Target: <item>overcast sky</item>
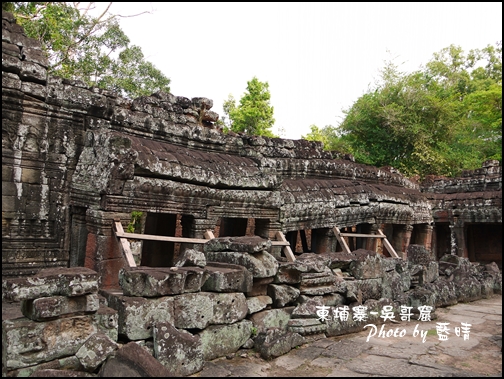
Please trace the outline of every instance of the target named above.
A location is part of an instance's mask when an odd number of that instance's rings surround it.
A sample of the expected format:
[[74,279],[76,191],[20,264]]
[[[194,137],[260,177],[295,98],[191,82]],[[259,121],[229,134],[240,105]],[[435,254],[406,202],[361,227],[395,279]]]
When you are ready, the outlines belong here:
[[285,138],[298,139],[309,133],[312,123],[320,127],[327,125],[337,126],[342,120],[342,110],[350,107],[378,78],[385,61],[392,60],[404,71],[411,72],[428,62],[434,53],[451,44],[459,45],[466,51],[487,46],[502,39],[502,3],[234,3],[113,3],[110,12],[126,15],[147,11],[152,13],[120,20],[121,25],[133,44],[140,46],[146,58],[171,79],[171,92],[178,96],[211,98],[214,103],[212,110],[223,116],[222,104],[231,93],[238,101],[246,90],[247,82],[255,76],[261,81],[269,83],[275,122],[273,132]]

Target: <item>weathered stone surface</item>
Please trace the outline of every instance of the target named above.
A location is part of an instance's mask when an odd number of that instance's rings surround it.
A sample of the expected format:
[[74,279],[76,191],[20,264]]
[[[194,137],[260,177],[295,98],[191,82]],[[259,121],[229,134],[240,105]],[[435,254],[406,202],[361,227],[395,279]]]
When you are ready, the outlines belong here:
[[367,279],[380,278],[382,274],[381,259],[379,255],[375,252],[362,249],[351,252],[355,257],[351,263],[349,267],[349,271],[351,275],[357,279]]
[[[75,355],[69,357],[57,359],[52,361],[29,367],[9,371],[7,376],[14,377],[21,377],[38,376],[42,370],[54,370],[66,372],[77,372],[88,375],[90,374],[83,372],[84,369]],[[36,372],[37,370],[37,374],[33,374]]]
[[3,345],[6,346],[6,365],[7,369],[16,369],[35,365],[45,362],[75,354],[85,341],[91,336],[101,331],[104,332],[112,339],[114,338],[113,328],[110,334],[105,329],[101,329],[94,320],[92,315],[86,316],[77,316],[59,319],[43,322],[37,322],[23,318],[2,321],[3,337]]
[[303,319],[293,319],[289,320],[288,325],[288,331],[300,334],[302,336],[312,335],[315,334],[324,333],[327,329],[327,324],[321,322],[317,319],[313,318],[305,318]]
[[357,289],[361,291],[362,295],[362,302],[366,302],[366,301],[371,299],[378,300],[382,297],[382,278],[376,279],[355,280],[352,283]]
[[267,296],[256,296],[252,297],[247,297],[246,302],[247,300],[248,314],[252,314],[260,311],[267,307],[267,306],[272,304],[272,300],[271,297]]
[[201,340],[201,346],[204,360],[208,361],[220,357],[236,352],[239,348],[245,344],[250,337],[252,332],[252,322],[248,320],[241,320],[241,321],[228,325],[212,325],[207,328],[198,334]]
[[56,268],[44,269],[39,272],[36,277],[28,277],[2,280],[2,293],[3,299],[10,301],[17,301],[35,299],[42,297],[57,296],[78,296],[98,292],[98,276],[95,271],[82,267],[75,267],[73,268]]
[[169,369],[164,366],[145,349],[136,343],[134,342],[129,342],[118,350],[111,356],[107,360],[102,366],[99,372],[98,376],[103,377],[170,377],[175,376]]
[[482,298],[481,289],[481,283],[473,277],[469,276],[462,280],[454,281],[457,298],[458,302],[468,302],[476,300]]
[[356,258],[351,254],[350,254],[343,252],[331,252],[329,253],[323,253],[323,255],[327,256],[330,260],[329,267],[332,269],[340,268],[342,271],[346,271],[349,269],[351,262]]
[[201,252],[193,249],[187,249],[183,251],[183,252],[174,263],[174,267],[196,266],[203,268],[206,266],[206,259],[205,254]]
[[210,240],[204,244],[204,252],[223,252],[227,251],[230,252],[235,251],[246,252],[251,254],[263,251],[269,251],[271,247],[271,240],[256,236],[248,236],[244,237],[225,237],[215,238]]
[[274,280],[273,276],[268,278],[254,278],[253,281],[252,290],[246,293],[247,297],[260,296],[266,296],[267,294],[267,289],[270,283],[271,284]]
[[208,276],[204,269],[196,267],[175,267],[169,268],[140,266],[135,268],[131,268],[127,270],[121,269],[119,273],[119,281],[125,296],[155,297],[193,292],[199,291]]
[[209,275],[208,278],[203,285],[201,289],[203,291],[226,292],[250,292],[252,289],[253,279],[252,275],[245,267],[237,265],[215,262],[211,262],[204,267]]
[[193,328],[204,329],[210,324],[214,316],[214,304],[213,299],[210,295],[213,293],[193,293],[191,294],[179,295],[174,297],[173,306],[173,324],[176,328],[189,329]]
[[268,295],[272,298],[274,307],[280,308],[285,306],[296,301],[300,293],[298,289],[294,287],[286,285],[282,285],[270,284],[268,288]]
[[121,294],[115,294],[108,291],[101,292],[107,299],[109,306],[117,310],[118,318],[118,333],[133,341],[152,338],[152,325],[156,322],[174,322],[174,297],[166,297],[146,299],[146,298],[122,296]]
[[162,364],[172,373],[177,376],[185,376],[193,374],[201,370],[204,365],[204,360],[202,350],[201,339],[198,335],[194,335],[184,330],[179,330],[169,323],[156,323],[154,327],[154,344],[155,358]]
[[106,335],[101,333],[91,335],[75,354],[82,366],[86,371],[93,372],[106,360],[108,356],[114,352],[118,347],[117,343],[112,340]]
[[254,278],[266,278],[275,276],[278,270],[278,262],[273,256],[265,251],[262,251],[254,253],[238,252],[220,251],[222,252],[206,252],[208,262],[221,262],[239,265],[246,267],[251,273]]
[[241,320],[247,316],[248,310],[247,302],[244,293],[216,293],[214,294],[210,293],[209,296],[213,303],[213,316],[210,321],[211,324],[231,324]]
[[456,289],[456,285],[453,281],[449,281],[443,277],[439,277],[437,280],[431,283],[427,283],[424,287],[433,293],[435,298],[435,307],[444,307],[457,304],[458,302]]
[[303,302],[295,307],[292,313],[292,318],[318,318],[317,313],[317,307],[321,306],[326,305],[324,297],[320,296],[309,297],[307,296],[301,296],[303,297],[297,300]]
[[422,245],[410,244],[407,249],[407,257],[408,261],[412,264],[418,264],[426,266],[433,260],[431,253]]
[[99,308],[98,294],[90,294],[86,295],[73,297],[59,296],[46,297],[30,300],[23,300],[21,303],[21,307],[23,315],[31,320],[40,321],[50,318],[82,312],[85,313],[91,313],[97,311]]
[[300,334],[278,329],[270,329],[265,332],[258,335],[255,340],[255,349],[258,350],[262,358],[268,360],[285,354],[291,350],[291,349],[304,343],[304,339]]
[[76,377],[95,377],[95,375],[94,374],[85,372],[68,370],[50,369],[39,369],[34,372],[31,376],[32,377],[63,377],[67,378]]
[[[298,266],[300,271],[305,272],[319,273],[326,272],[330,272],[329,267],[331,262],[331,258],[324,254],[307,253],[303,253],[297,257],[295,262],[297,266]],[[300,266],[308,267],[306,271],[302,271],[303,267],[299,267]]]
[[279,309],[266,310],[256,313],[249,317],[250,320],[257,329],[259,333],[265,331],[270,328],[275,328],[286,329],[289,320],[292,312],[295,307],[292,306]]

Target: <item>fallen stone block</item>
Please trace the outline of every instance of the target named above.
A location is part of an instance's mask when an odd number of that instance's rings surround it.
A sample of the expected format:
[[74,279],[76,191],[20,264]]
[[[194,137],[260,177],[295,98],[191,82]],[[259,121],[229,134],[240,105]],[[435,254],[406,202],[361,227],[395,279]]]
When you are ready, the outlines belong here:
[[297,333],[303,336],[307,335],[323,333],[327,330],[327,324],[323,323],[315,318],[304,318],[302,319],[293,319],[289,320],[287,330],[292,332]]
[[248,308],[246,298],[243,293],[206,293],[209,296],[213,303],[213,315],[210,321],[210,324],[232,324],[245,318],[248,313]]
[[286,329],[289,320],[292,312],[295,307],[291,306],[277,309],[266,310],[256,313],[248,318],[253,322],[253,326],[257,328],[258,333],[264,332],[268,329],[273,328]]
[[21,309],[24,316],[32,320],[39,321],[64,315],[68,315],[76,313],[92,313],[97,311],[99,307],[98,294],[90,294],[86,295],[73,297],[59,296],[44,297],[36,299],[26,300],[21,301]]
[[266,296],[267,294],[267,290],[268,286],[272,283],[274,279],[273,277],[268,277],[270,278],[255,278],[254,277],[251,291],[250,291],[246,293],[247,297],[260,296]]
[[101,333],[97,333],[88,338],[75,354],[84,369],[89,372],[94,372],[107,358],[111,354],[118,348],[117,344],[107,336]]
[[368,279],[381,278],[382,272],[381,257],[375,252],[368,250],[363,249],[359,249],[351,253],[356,257],[351,263],[349,267],[349,273],[356,279]]
[[255,348],[260,354],[262,358],[268,360],[288,353],[291,349],[304,343],[304,338],[297,333],[293,333],[288,331],[276,329],[271,329],[259,334],[256,338],[254,344]]
[[266,308],[267,306],[272,304],[272,300],[271,297],[267,296],[255,296],[253,297],[247,297],[246,302],[247,300],[248,313],[249,315],[260,311]]
[[6,366],[8,370],[21,368],[35,365],[75,354],[88,338],[96,333],[103,332],[107,334],[109,338],[114,339],[116,329],[102,330],[92,315],[62,318],[44,322],[38,322],[23,318],[2,321],[3,337],[3,346],[6,346],[5,352],[6,356]]
[[264,251],[269,251],[272,245],[271,240],[256,236],[243,236],[239,237],[225,237],[215,238],[210,240],[204,244],[204,251],[208,253],[209,252],[240,251],[252,254]]
[[205,270],[197,267],[178,267],[164,268],[140,266],[135,268],[125,269],[119,270],[119,282],[123,291],[125,296],[152,297],[157,297],[169,295],[175,295],[190,292],[198,292],[208,276]]
[[175,376],[169,369],[164,366],[145,349],[133,341],[119,349],[112,355],[108,357],[106,361],[102,366],[98,374],[99,377],[171,377]]
[[426,266],[434,260],[430,251],[425,248],[425,246],[416,244],[410,244],[407,248],[407,259],[410,264],[418,264]]
[[290,286],[286,285],[282,285],[270,284],[268,287],[268,295],[272,298],[273,302],[273,306],[279,308],[286,306],[288,304],[293,303],[297,299],[301,292],[297,288]]
[[278,262],[272,255],[265,251],[261,251],[256,253],[236,252],[222,251],[224,252],[207,252],[207,262],[220,262],[234,264],[243,266],[249,270],[254,278],[263,278],[275,276],[278,270]]
[[209,275],[201,289],[203,291],[226,292],[248,292],[252,290],[253,279],[252,275],[245,267],[237,265],[215,262],[209,262],[205,268]]
[[248,320],[241,320],[241,321],[228,325],[211,325],[197,335],[201,338],[201,343],[204,360],[208,361],[216,358],[225,356],[236,352],[239,348],[245,344],[250,337],[252,332],[252,322]]
[[198,251],[194,249],[186,249],[178,258],[174,263],[174,267],[184,267],[197,266],[203,268],[206,266],[206,258],[203,252]]
[[185,376],[193,374],[201,370],[204,365],[204,361],[200,336],[192,334],[184,330],[179,330],[169,323],[156,323],[154,327],[154,344],[155,358],[172,373],[177,376]]
[[41,297],[60,296],[78,296],[98,292],[98,275],[95,271],[82,267],[67,268],[59,267],[40,270],[36,277],[29,277],[8,279],[2,280],[2,298],[8,301],[16,301],[37,299]]

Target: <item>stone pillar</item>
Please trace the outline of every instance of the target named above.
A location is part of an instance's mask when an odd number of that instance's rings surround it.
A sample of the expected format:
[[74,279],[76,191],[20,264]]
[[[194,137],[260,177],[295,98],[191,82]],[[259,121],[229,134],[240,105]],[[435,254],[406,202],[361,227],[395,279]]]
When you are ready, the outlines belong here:
[[450,225],[451,233],[451,253],[460,257],[468,258],[468,253],[466,245],[464,229],[464,221],[459,221],[457,217],[453,217],[453,224]]
[[432,246],[433,230],[433,226],[428,224],[420,224],[414,227],[418,228],[418,230],[416,230],[417,234],[417,237],[415,243],[421,245],[425,246],[426,249],[431,252],[431,256],[432,254]]
[[320,228],[318,229],[312,229],[311,240],[311,250],[316,253],[323,253],[328,252],[335,251],[336,247],[336,243],[337,241],[334,234],[332,228]]
[[409,225],[394,225],[394,233],[392,242],[391,242],[398,255],[402,255],[405,260],[406,258],[406,252],[410,242],[411,234],[413,229],[413,225],[407,224]]
[[[377,239],[375,238],[367,238],[366,241],[366,249],[369,250],[376,252],[377,250]],[[372,234],[378,234],[378,225],[376,224],[372,224],[371,226],[370,224],[369,233]]]
[[413,231],[413,226],[409,224],[404,226],[406,227],[405,228],[403,240],[403,245],[402,250],[404,259],[408,258],[407,257],[407,249],[410,243],[412,231]]
[[269,219],[255,219],[255,227],[254,234],[263,238],[269,238],[273,240],[275,239],[276,227],[274,233],[271,229],[273,225],[271,224]]

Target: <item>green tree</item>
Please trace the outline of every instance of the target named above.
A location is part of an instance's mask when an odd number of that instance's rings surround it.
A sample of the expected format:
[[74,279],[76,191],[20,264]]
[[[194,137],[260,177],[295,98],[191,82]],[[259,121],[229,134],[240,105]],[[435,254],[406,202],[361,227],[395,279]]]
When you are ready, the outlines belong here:
[[[47,54],[50,66],[49,73],[69,79],[81,80],[90,86],[95,86],[115,91],[124,96],[132,98],[153,93],[160,90],[170,92],[170,80],[150,62],[146,61],[140,47],[131,45],[129,39],[120,28],[117,15],[110,15],[109,10],[112,3],[109,3],[101,14],[95,17],[90,15],[95,3],[35,2],[3,2],[2,9],[13,13],[18,23],[23,26],[27,35],[38,40]],[[80,4],[87,4],[84,8]]]
[[362,96],[345,112],[346,117],[337,130],[337,136],[355,157],[356,161],[377,166],[391,165],[397,168],[407,176],[433,174],[450,176],[459,175],[462,170],[479,168],[485,159],[502,159],[502,88],[501,43],[495,47],[489,46],[480,50],[472,50],[466,55],[460,47],[453,45],[435,54],[433,58],[424,68],[409,74],[401,73],[394,64],[388,63],[382,71],[381,80],[377,85]]
[[348,144],[338,133],[339,129],[331,125],[327,125],[321,129],[315,125],[310,125],[310,133],[300,138],[310,141],[318,141],[323,143],[325,150],[338,152],[341,153],[347,153],[351,151],[351,148]]
[[237,105],[232,95],[229,95],[223,106],[227,121],[226,130],[230,130],[234,132],[244,132],[251,135],[257,135],[269,137],[276,137],[271,130],[275,121],[273,117],[273,108],[270,104],[270,100],[269,83],[259,81],[255,76],[252,80],[247,82],[247,90],[242,97]]

